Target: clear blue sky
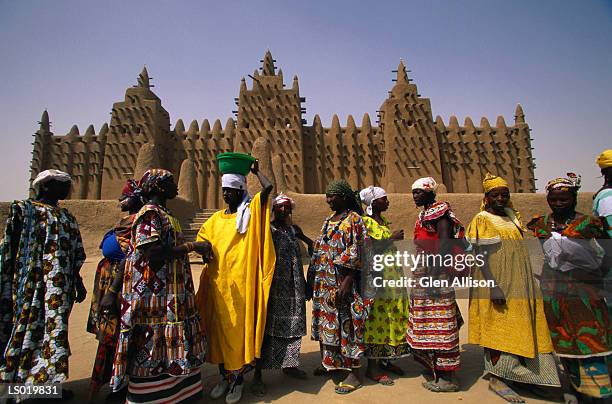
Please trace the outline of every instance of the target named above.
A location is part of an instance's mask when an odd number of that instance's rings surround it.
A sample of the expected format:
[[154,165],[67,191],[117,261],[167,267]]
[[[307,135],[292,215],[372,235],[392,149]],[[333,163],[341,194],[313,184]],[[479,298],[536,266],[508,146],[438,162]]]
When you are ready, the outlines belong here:
[[327,127],[336,112],[343,126],[351,113],[359,125],[365,111],[373,117],[393,83],[391,70],[396,68],[400,58],[404,58],[422,95],[431,99],[434,116],[441,115],[446,123],[453,113],[461,122],[469,115],[477,125],[483,115],[493,124],[499,114],[512,124],[515,105],[521,103],[533,132],[539,190],[550,179],[571,170],[583,174],[584,190],[594,190],[602,183],[594,159],[601,150],[612,147],[612,1],[513,0],[349,1],[101,1],[0,1],[0,149],[1,201],[26,196],[32,137],[43,110],[48,109],[55,134],[65,134],[76,123],[83,134],[90,123],[98,130],[109,119],[112,103],[123,99],[125,88],[134,84],[143,64],[148,66],[156,91],[173,122],[182,117],[188,127],[190,120],[219,119],[224,123],[231,114],[242,77],[252,73],[269,47],[289,84],[293,74],[299,75],[301,95],[306,97],[308,123],[317,112]]

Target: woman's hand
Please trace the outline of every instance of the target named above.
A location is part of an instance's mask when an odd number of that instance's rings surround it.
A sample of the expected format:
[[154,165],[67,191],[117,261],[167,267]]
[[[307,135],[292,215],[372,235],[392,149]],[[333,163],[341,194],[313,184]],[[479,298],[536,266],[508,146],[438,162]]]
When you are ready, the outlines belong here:
[[390,238],[393,240],[403,240],[404,238],[404,231],[405,230],[401,229],[393,232]]
[[494,305],[499,306],[504,306],[506,303],[506,299],[504,294],[502,290],[499,286],[494,286],[490,291],[490,299]]
[[201,255],[206,258],[212,255],[212,247],[211,243],[207,240],[202,241],[193,243],[193,250],[200,255]]
[[84,301],[87,295],[87,291],[80,276],[79,275],[77,280],[76,287],[76,295],[75,299],[77,303],[80,303]]
[[353,276],[352,274],[350,275],[345,276],[340,285],[340,287],[337,293],[337,295],[339,302],[343,303],[348,302],[352,292]]
[[259,160],[255,160],[255,161],[250,169],[251,172],[256,175],[259,171]]

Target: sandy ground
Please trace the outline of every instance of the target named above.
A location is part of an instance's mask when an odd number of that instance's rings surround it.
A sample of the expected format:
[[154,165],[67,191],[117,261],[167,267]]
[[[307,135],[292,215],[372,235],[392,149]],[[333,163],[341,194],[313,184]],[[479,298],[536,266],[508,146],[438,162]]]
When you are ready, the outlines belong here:
[[[420,384],[425,380],[421,373],[422,367],[410,357],[400,359],[395,363],[405,370],[406,375],[402,377],[391,375],[395,382],[395,386],[383,386],[367,380],[361,389],[345,396],[335,395],[333,381],[326,377],[312,376],[312,370],[321,363],[317,344],[307,336],[302,339],[302,368],[309,373],[308,381],[296,380],[285,376],[279,371],[264,371],[264,381],[267,387],[267,395],[262,398],[254,397],[249,391],[252,374],[246,376],[247,382],[242,402],[246,403],[279,401],[297,403],[305,403],[314,400],[361,403],[393,403],[397,402],[426,403],[438,402],[443,403],[459,402],[472,403],[506,403],[503,399],[499,398],[488,390],[488,382],[482,378],[483,371],[482,348],[473,345],[462,344],[462,368],[458,375],[462,391],[455,393],[435,393],[425,390]],[[89,384],[97,343],[93,335],[89,334],[85,330],[90,301],[89,296],[85,302],[75,305],[70,320],[69,335],[72,353],[70,360],[70,379],[65,385],[76,393],[72,402],[88,401]],[[204,389],[207,394],[219,379],[216,365],[206,365],[203,370]],[[92,287],[94,273],[99,257],[90,257],[81,271],[87,288]],[[529,403],[557,402],[541,400],[524,391],[520,391]],[[467,299],[459,299],[459,305],[463,314],[467,317]],[[200,268],[193,264],[194,280],[199,281]],[[102,401],[109,391],[106,386],[101,392],[98,401]],[[467,326],[461,329],[461,338],[464,342],[467,338]],[[202,402],[213,402],[206,395]],[[215,401],[222,404],[223,398]]]

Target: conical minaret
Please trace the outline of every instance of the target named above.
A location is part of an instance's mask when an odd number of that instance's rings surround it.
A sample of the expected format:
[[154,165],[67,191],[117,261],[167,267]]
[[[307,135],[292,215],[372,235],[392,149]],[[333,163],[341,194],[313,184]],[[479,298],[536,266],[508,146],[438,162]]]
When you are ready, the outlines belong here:
[[275,64],[276,60],[274,60],[270,51],[271,50],[267,50],[265,54],[264,58],[262,61],[263,65],[262,66],[262,75],[265,76],[274,76],[275,74]]
[[150,79],[146,66],[144,66],[141,73],[140,73],[137,81],[138,83],[136,87],[139,87],[149,89],[153,86],[150,83]]

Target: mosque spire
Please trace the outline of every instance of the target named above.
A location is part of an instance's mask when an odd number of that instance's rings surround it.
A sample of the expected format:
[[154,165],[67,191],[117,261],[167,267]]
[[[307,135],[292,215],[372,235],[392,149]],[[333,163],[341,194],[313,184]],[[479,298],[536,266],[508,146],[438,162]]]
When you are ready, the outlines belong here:
[[154,86],[150,84],[150,78],[147,70],[145,65],[143,68],[141,73],[139,74],[137,87],[145,88],[149,89]]
[[276,62],[273,58],[271,53],[269,49],[268,49],[265,54],[264,58],[261,62],[263,63],[262,68],[262,75],[267,76],[271,76],[275,75],[275,67],[274,63]]
[[400,84],[408,84],[409,82],[408,75],[407,77],[406,67],[403,59],[400,59],[400,62],[397,69],[397,83]]

